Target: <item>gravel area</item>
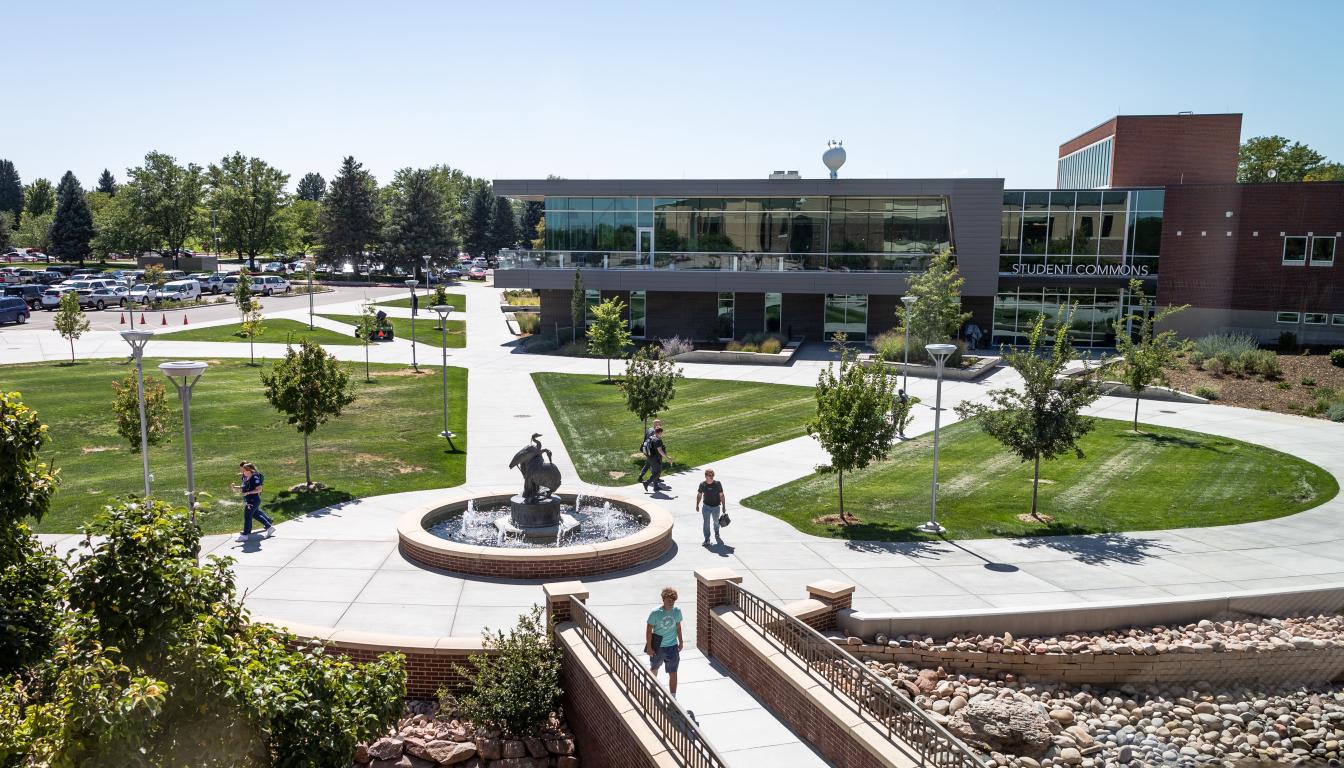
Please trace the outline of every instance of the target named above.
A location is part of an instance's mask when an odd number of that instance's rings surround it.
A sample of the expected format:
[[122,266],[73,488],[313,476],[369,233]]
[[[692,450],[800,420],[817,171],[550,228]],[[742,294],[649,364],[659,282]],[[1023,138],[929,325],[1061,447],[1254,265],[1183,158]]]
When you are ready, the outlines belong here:
[[[1216,375],[1185,363],[1183,367],[1168,373],[1173,388],[1194,394],[1201,385],[1218,391],[1217,403],[1301,415],[1321,416],[1323,409],[1315,405],[1321,397],[1330,402],[1344,401],[1344,368],[1332,365],[1324,348],[1316,354],[1279,354],[1277,358],[1283,373],[1278,380],[1268,380],[1258,376]],[[1315,384],[1303,384],[1304,379]]]

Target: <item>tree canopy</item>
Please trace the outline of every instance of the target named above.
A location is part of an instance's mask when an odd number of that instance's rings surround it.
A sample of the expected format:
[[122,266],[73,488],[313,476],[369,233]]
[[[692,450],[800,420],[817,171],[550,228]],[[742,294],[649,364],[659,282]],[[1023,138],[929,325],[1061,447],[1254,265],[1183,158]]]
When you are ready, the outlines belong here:
[[258,158],[249,158],[235,152],[209,168],[209,206],[216,211],[221,245],[224,249],[246,256],[253,265],[257,256],[280,249],[284,244],[283,212],[289,201],[285,188],[289,177]]
[[309,454],[309,439],[318,427],[340,414],[343,409],[355,400],[355,394],[348,375],[335,357],[323,350],[321,346],[304,338],[298,350],[289,344],[284,358],[276,362],[270,372],[262,372],[261,377],[267,399],[304,437],[305,487],[312,488]]
[[491,243],[490,230],[493,213],[493,196],[487,186],[483,184],[474,186],[464,216],[461,239],[464,249],[473,256],[488,256]]
[[84,191],[72,172],[66,171],[58,187],[56,208],[50,230],[50,240],[49,255],[67,261],[79,261],[82,265],[91,252],[91,243],[96,233],[92,213]]
[[647,420],[667,408],[674,397],[676,381],[684,376],[672,360],[664,358],[657,347],[641,347],[630,357],[624,379],[620,383],[628,409],[647,427]]
[[914,307],[908,311],[903,303],[898,306],[897,314],[903,327],[909,325],[913,358],[920,358],[926,344],[947,342],[955,337],[961,326],[971,315],[961,311],[961,287],[964,283],[950,251],[945,250],[932,257],[926,269],[910,278],[906,293],[917,298]]
[[101,174],[98,181],[96,191],[102,193],[109,195],[115,195],[117,188],[117,184],[114,176],[108,169],[104,169]]
[[593,308],[594,321],[588,332],[588,345],[590,353],[606,358],[607,364],[607,382],[611,381],[610,359],[621,354],[630,342],[631,336],[626,320],[623,316],[626,306],[619,298],[612,297],[602,302]]
[[1244,183],[1311,181],[1344,181],[1344,164],[1327,161],[1326,157],[1307,145],[1276,135],[1254,137],[1246,140],[1240,147],[1238,161],[1238,181]]
[[323,176],[315,172],[311,172],[306,174],[301,178],[296,187],[296,195],[297,199],[317,202],[322,200],[326,192],[327,184]]
[[332,181],[322,204],[321,217],[323,254],[329,258],[358,257],[370,244],[378,241],[381,227],[378,204],[378,191],[375,178],[350,156],[344,159],[340,170]]
[[24,193],[21,179],[12,161],[5,159],[0,159],[0,211],[8,211],[11,215],[11,226],[17,226],[19,219],[24,207]]
[[898,378],[884,365],[865,365],[858,363],[850,352],[842,348],[838,364],[829,364],[820,374],[815,388],[816,414],[807,427],[830,456],[830,464],[819,469],[837,473],[840,521],[845,522],[843,483],[845,473],[863,469],[872,462],[886,457],[896,436],[897,426],[887,415],[897,388]]
[[150,152],[145,157],[143,166],[128,170],[131,182],[123,188],[121,196],[133,196],[128,209],[142,224],[149,237],[149,247],[163,247],[176,255],[198,230],[205,186],[204,169],[193,163],[180,166],[173,157],[159,152]]
[[491,218],[488,252],[492,254],[507,248],[511,248],[516,244],[518,237],[518,228],[512,205],[508,199],[503,197],[495,197],[493,210]]
[[450,223],[440,190],[427,170],[406,168],[398,172],[387,193],[388,203],[386,221],[383,234],[385,263],[403,267],[415,273],[423,257],[446,258],[453,251]]
[[55,188],[49,180],[44,178],[38,178],[24,189],[24,213],[28,215],[40,215],[52,213],[55,209],[56,199]]

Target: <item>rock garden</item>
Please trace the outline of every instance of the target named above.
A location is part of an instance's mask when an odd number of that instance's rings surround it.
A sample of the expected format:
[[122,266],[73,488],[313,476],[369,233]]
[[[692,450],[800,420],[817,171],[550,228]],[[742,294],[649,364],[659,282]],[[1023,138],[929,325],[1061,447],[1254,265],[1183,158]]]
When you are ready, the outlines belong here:
[[441,712],[438,701],[413,701],[407,703],[407,711],[390,734],[369,743],[361,743],[356,748],[352,768],[433,768],[437,766],[461,766],[465,768],[576,768],[580,765],[573,737],[565,723],[553,717],[537,731],[537,735],[525,738],[506,738],[499,731],[477,728],[468,721]]

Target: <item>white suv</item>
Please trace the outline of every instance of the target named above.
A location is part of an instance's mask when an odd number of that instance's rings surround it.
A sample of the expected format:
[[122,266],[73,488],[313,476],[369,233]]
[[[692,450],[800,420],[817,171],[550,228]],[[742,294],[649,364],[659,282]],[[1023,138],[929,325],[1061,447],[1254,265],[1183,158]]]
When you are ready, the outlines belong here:
[[268,296],[276,294],[287,294],[292,291],[292,287],[286,279],[276,275],[263,275],[252,278],[252,292]]

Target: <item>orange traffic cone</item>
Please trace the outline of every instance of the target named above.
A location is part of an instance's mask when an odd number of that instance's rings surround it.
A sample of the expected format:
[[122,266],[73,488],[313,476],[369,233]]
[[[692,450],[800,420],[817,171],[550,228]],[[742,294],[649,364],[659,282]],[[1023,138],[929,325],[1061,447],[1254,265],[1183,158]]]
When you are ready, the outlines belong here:
[[123,325],[127,324],[126,323],[125,313],[120,313],[120,320],[119,324]]
[[187,317],[184,312],[183,320],[183,324],[184,326],[188,325],[188,321]]
[[146,323],[146,318],[144,313],[142,311],[141,321],[140,321],[142,325]]
[[165,314],[161,314],[161,325],[167,325],[166,318],[166,312]]

